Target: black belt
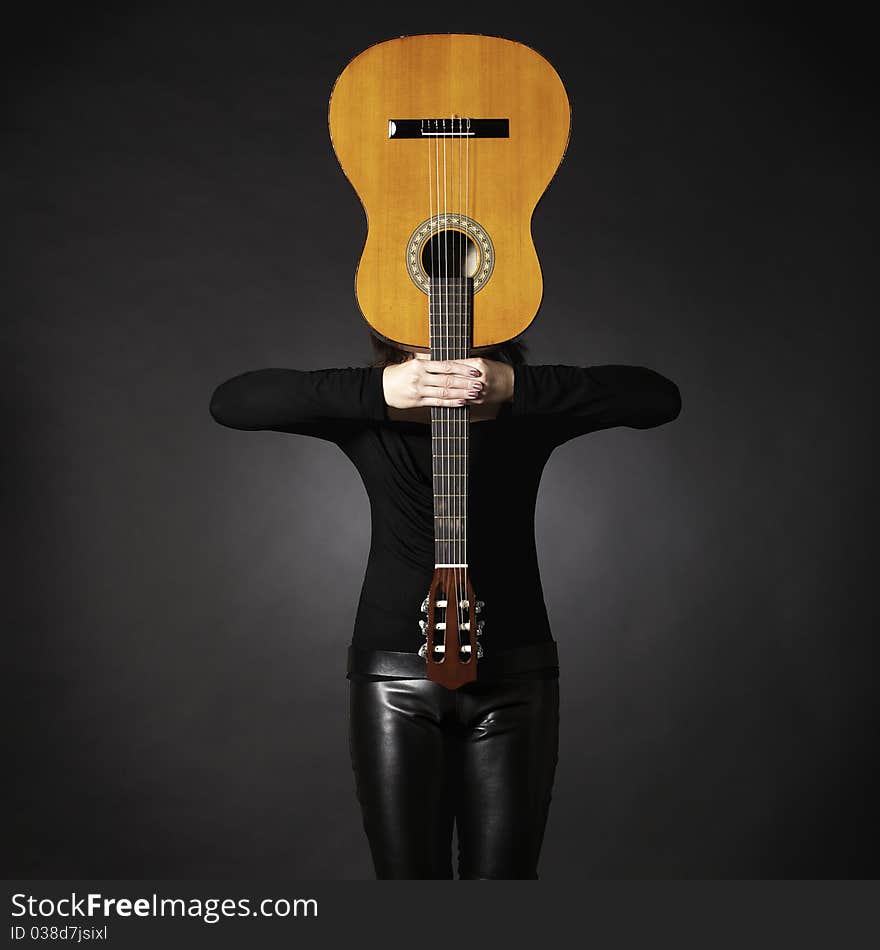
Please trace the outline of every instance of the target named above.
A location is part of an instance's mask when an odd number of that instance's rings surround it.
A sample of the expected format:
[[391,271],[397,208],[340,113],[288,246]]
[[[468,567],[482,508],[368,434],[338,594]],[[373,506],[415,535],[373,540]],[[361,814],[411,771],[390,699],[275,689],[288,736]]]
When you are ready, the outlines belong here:
[[[477,669],[478,679],[487,679],[510,673],[521,673],[529,671],[558,669],[557,643],[551,640],[542,643],[507,649],[486,656],[478,661]],[[426,660],[416,653],[375,650],[352,645],[348,649],[347,673],[406,678],[426,678]]]

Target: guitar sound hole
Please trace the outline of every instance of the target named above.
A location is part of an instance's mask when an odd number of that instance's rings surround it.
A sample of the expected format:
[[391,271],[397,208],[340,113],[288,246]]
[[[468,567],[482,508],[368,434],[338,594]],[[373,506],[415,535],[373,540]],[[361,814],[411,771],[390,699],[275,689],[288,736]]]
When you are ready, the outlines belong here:
[[423,268],[428,277],[474,277],[479,267],[479,252],[475,243],[463,232],[452,229],[445,229],[432,236],[424,245],[421,258]]

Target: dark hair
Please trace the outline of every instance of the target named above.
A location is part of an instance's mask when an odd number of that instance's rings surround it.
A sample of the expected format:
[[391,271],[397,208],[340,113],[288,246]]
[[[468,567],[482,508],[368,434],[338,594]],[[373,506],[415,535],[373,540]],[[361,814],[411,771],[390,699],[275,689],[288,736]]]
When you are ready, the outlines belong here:
[[[374,353],[374,359],[369,365],[375,367],[380,367],[403,362],[410,358],[409,352],[405,351],[382,340],[373,331],[368,331],[371,345]],[[518,365],[526,362],[526,353],[528,345],[521,340],[504,342],[478,355],[482,357],[507,363],[511,365]]]

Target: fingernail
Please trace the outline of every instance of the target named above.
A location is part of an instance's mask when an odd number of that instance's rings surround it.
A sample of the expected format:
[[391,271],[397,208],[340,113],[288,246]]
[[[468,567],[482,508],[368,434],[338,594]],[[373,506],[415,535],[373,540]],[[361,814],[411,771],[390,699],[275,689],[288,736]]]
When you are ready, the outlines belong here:
[[466,399],[460,399],[457,404],[460,405],[465,405],[467,401]]
[[470,374],[473,376],[478,376],[480,375],[480,371],[476,369],[471,369]]

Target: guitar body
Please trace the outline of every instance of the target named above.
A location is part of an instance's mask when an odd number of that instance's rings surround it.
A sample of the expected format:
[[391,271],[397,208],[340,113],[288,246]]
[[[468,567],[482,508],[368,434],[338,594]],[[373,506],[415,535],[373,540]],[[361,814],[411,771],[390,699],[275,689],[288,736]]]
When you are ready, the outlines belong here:
[[447,266],[451,236],[453,253],[461,256],[463,275],[473,279],[473,318],[471,348],[476,351],[510,340],[524,332],[537,314],[544,291],[541,270],[531,233],[532,213],[562,160],[570,133],[570,107],[564,87],[554,68],[534,50],[517,42],[484,35],[433,34],[403,37],[376,44],[354,58],[338,78],[329,101],[329,130],[338,160],[364,206],[369,228],[356,276],[356,297],[365,319],[379,336],[403,349],[429,351],[428,297],[430,277]]

